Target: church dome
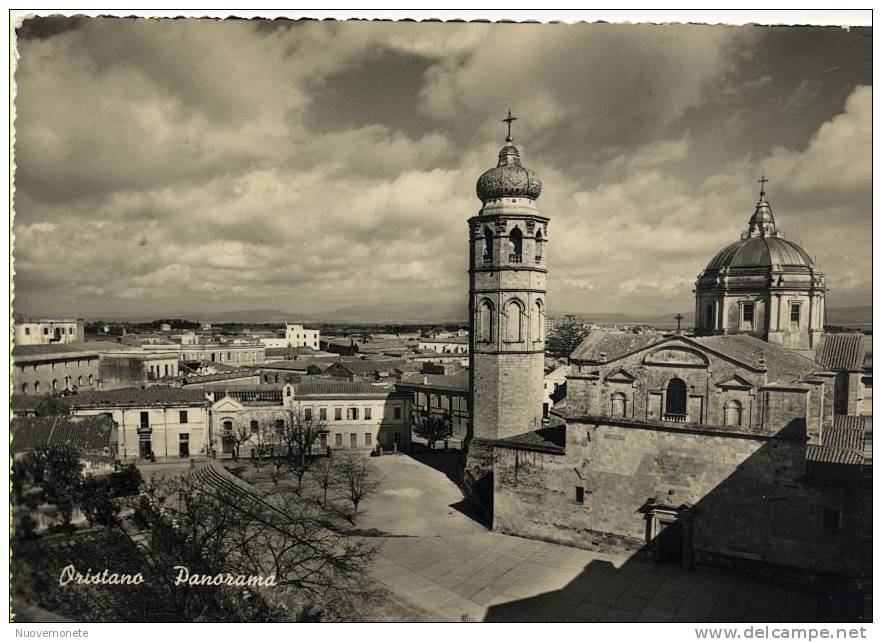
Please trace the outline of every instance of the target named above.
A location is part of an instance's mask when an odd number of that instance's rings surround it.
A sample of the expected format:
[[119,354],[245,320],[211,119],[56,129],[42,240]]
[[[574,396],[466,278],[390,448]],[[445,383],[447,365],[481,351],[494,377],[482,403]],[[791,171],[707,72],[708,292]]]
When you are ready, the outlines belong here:
[[522,166],[518,148],[513,145],[509,137],[505,145],[499,152],[498,166],[483,173],[477,182],[476,191],[479,198],[485,203],[489,200],[504,197],[524,197],[535,200],[539,197],[542,189],[542,182],[536,172]]
[[[771,208],[763,188],[754,212],[749,221],[748,228],[742,235],[741,239],[729,245],[714,256],[705,269],[705,273],[726,270],[759,269],[776,267],[782,269],[801,271],[814,269],[814,264],[810,256],[799,244],[785,239],[779,234]],[[760,182],[765,183],[767,179],[763,178]]]
[[707,266],[706,270],[718,270],[724,268],[759,268],[777,266],[793,268],[812,268],[814,264],[807,252],[797,243],[775,236],[773,237],[747,237],[729,245],[717,254]]

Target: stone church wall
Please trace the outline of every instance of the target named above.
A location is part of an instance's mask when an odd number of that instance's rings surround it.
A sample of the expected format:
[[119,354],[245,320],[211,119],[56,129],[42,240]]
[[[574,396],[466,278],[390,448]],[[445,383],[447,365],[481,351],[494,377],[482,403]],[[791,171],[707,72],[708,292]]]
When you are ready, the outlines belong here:
[[[598,550],[653,550],[648,538],[651,504],[692,505],[689,558],[700,564],[723,565],[754,572],[771,566],[852,575],[859,573],[858,529],[847,517],[858,513],[850,503],[855,494],[843,488],[812,486],[803,481],[805,439],[727,434],[706,429],[640,426],[636,422],[570,423],[567,427],[565,456],[496,447],[494,528],[502,532]],[[842,523],[829,533],[831,515],[841,516]],[[583,503],[577,503],[577,486],[584,489]]]

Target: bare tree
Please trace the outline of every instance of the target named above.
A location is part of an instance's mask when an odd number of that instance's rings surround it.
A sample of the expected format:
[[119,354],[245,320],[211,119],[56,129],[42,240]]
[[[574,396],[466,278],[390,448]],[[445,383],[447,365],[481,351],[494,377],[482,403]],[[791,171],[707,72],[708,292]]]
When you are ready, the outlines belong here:
[[297,478],[296,494],[300,495],[302,491],[302,482],[314,459],[312,449],[322,433],[326,432],[326,422],[316,418],[311,411],[302,409],[299,405],[289,412],[290,420],[281,432],[281,437],[285,453],[285,462],[288,468]]
[[556,357],[568,357],[579,345],[589,332],[588,328],[584,321],[572,315],[566,315],[563,319],[559,320],[554,329],[546,335],[546,351],[550,354]]
[[412,414],[413,430],[414,434],[425,439],[429,446],[430,450],[434,450],[436,442],[449,438],[453,433],[451,416],[447,411],[441,415],[433,414],[429,408],[423,411],[414,410]]
[[231,429],[223,431],[222,438],[228,439],[233,446],[233,459],[239,462],[241,446],[251,438],[251,429],[243,425],[234,425]]
[[335,478],[335,462],[329,455],[320,458],[315,466],[316,476],[323,493],[322,504],[322,508],[327,508],[328,504],[327,499],[329,488],[334,484]]
[[346,602],[365,592],[365,578],[376,549],[338,532],[328,529],[320,512],[291,492],[275,490],[269,494],[263,494],[240,481],[194,474],[182,478],[149,480],[136,511],[139,522],[150,531],[149,554],[152,563],[168,577],[168,568],[185,565],[191,574],[274,577],[273,589],[214,586],[175,586],[176,610],[190,620],[211,619],[215,611],[224,612],[234,619],[245,621],[300,619],[307,613],[314,618],[316,607],[323,609],[337,601]]
[[350,450],[342,452],[337,458],[335,468],[339,484],[346,493],[353,506],[352,517],[351,519],[353,526],[357,525],[358,509],[362,501],[377,490],[380,484],[380,479],[372,462],[367,456],[357,451]]

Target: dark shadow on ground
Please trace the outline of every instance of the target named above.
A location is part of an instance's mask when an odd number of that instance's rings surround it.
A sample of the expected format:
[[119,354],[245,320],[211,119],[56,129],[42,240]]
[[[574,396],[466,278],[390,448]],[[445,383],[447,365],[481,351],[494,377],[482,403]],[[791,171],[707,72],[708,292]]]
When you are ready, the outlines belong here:
[[408,456],[421,463],[441,472],[460,489],[462,488],[462,456],[461,451],[452,449],[444,451],[443,449],[429,450],[424,446],[415,443]]
[[[463,467],[461,450],[455,449],[443,450],[443,448],[432,451],[420,444],[415,444],[408,454],[411,458],[442,473],[462,491],[462,473]],[[489,529],[492,525],[485,515],[465,499],[450,505],[450,507],[476,522]]]

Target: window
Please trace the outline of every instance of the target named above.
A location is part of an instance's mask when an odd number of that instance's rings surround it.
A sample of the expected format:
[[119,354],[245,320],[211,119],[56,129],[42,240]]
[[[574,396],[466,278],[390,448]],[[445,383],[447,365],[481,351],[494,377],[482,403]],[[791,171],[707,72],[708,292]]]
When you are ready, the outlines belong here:
[[93,375],[90,374],[88,377],[88,384],[91,386],[93,383]]
[[484,263],[492,263],[493,259],[493,234],[489,227],[485,226],[483,231],[484,241],[483,253],[482,258]]
[[83,382],[83,378],[80,374],[77,378],[77,387],[82,387]]
[[28,385],[27,383],[23,383],[22,386],[22,392],[23,394],[27,394],[28,389]]
[[337,421],[341,421],[342,419],[342,408],[338,407],[334,409],[334,420]]
[[342,447],[343,443],[343,437],[342,433],[336,433],[335,436],[335,446]]
[[627,402],[626,395],[622,392],[616,392],[611,397],[611,416],[616,417],[626,417],[626,410]]
[[578,485],[575,489],[575,500],[577,504],[584,504],[584,487]]
[[312,410],[312,408],[305,408],[304,411],[304,421],[307,422],[311,422],[313,417]]
[[541,230],[538,230],[536,234],[535,241],[535,262],[540,263],[542,258],[543,236]]
[[352,420],[358,420],[359,413],[358,412],[358,408],[348,408],[347,411],[347,419],[351,421]]
[[290,387],[286,387],[285,392],[286,396],[290,397],[291,395],[291,389]]
[[40,387],[40,383],[41,382],[38,381],[34,382],[34,391],[35,393],[39,392]]
[[685,382],[678,378],[674,378],[669,382],[666,393],[665,410],[666,419],[676,421],[685,421],[686,417],[687,391]]
[[743,329],[753,329],[754,317],[754,303],[746,303],[742,305],[742,321]]
[[402,414],[402,410],[400,406],[395,406],[393,409],[393,415],[394,419],[399,420],[401,419]]
[[368,432],[364,432],[364,445],[369,448],[372,444],[372,433]]
[[188,422],[188,411],[184,410],[180,410],[182,411],[179,411],[179,423],[183,424],[187,424]]
[[25,332],[25,335],[29,335],[31,334],[29,326],[24,328]]
[[285,427],[285,421],[282,419],[276,419],[274,423],[275,428],[278,432],[279,431],[283,430]]
[[232,420],[226,420],[224,421],[223,422],[223,432],[226,436],[232,434],[233,430],[233,424]]
[[57,383],[58,383],[56,379],[53,379],[51,383],[51,387],[53,391],[56,391],[57,389]]
[[327,440],[327,433],[321,433],[320,436],[320,445],[323,450],[327,449],[328,445]]
[[505,342],[519,342],[523,341],[523,316],[524,308],[520,301],[516,299],[512,299],[505,305]]
[[791,326],[798,328],[800,324],[800,307],[801,307],[799,303],[794,303],[790,305],[790,318]]
[[522,241],[523,235],[519,228],[515,227],[511,231],[509,235],[509,243],[510,247],[509,262],[512,263],[522,263]]
[[707,305],[705,309],[705,329],[714,329],[714,324],[713,305]]
[[319,409],[319,417],[320,421],[327,421],[327,409],[326,407],[322,407],[320,408]]
[[149,411],[140,411],[140,426],[143,428],[149,426]]
[[251,420],[250,423],[250,431],[252,435],[257,434],[259,430],[259,424],[257,420]]
[[533,311],[534,312],[533,329],[534,341],[544,341],[544,328],[545,324],[543,304],[541,299],[536,299]]
[[43,330],[43,335],[48,335],[49,333],[48,328],[44,327]]
[[179,433],[179,456],[183,458],[189,457],[189,433]]
[[364,419],[367,420],[371,420],[372,418],[372,408],[370,407],[365,407],[364,410]]
[[357,443],[357,434],[355,433],[350,433],[349,446],[351,448],[357,448],[358,444]]
[[724,425],[735,426],[740,426],[742,421],[742,405],[740,401],[732,399],[726,402],[724,406]]
[[494,326],[495,322],[494,315],[494,306],[489,300],[485,299],[481,301],[479,309],[478,327],[480,328],[479,336],[479,340],[485,342],[492,342],[494,339]]

